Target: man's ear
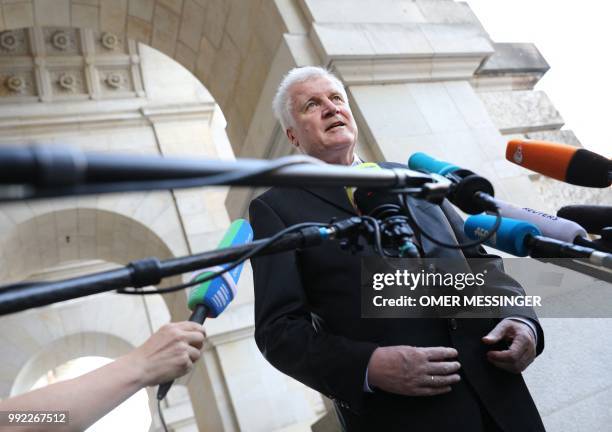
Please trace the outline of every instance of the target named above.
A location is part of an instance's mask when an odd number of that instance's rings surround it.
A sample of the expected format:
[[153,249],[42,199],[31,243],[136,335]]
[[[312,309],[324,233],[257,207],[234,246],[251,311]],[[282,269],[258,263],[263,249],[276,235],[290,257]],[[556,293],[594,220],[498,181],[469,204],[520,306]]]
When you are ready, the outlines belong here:
[[299,149],[299,143],[297,138],[292,128],[287,128],[286,131],[286,135],[292,145]]

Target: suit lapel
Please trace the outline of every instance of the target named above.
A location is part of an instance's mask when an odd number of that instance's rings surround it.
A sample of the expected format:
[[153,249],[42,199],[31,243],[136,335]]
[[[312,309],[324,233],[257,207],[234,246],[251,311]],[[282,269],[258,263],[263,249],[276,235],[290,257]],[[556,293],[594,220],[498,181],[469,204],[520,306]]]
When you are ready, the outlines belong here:
[[[439,206],[423,200],[409,199],[408,204],[411,209],[417,224],[435,238],[447,243],[453,243],[457,241],[451,226]],[[453,258],[464,259],[463,255],[459,250],[446,248],[440,246],[432,242],[424,236],[420,235],[421,246],[426,257]]]
[[352,216],[357,214],[355,210],[352,206],[349,200],[344,188],[340,187],[332,187],[328,188],[301,188],[306,192],[315,196],[328,204],[333,206],[351,215]]

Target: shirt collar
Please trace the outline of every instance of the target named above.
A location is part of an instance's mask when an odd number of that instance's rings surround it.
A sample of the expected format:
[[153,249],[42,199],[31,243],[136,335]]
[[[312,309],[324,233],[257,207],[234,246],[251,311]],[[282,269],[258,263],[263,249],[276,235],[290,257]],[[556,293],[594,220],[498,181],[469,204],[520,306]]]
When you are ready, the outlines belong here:
[[352,164],[349,166],[353,167],[357,166],[363,163],[364,163],[362,159],[355,153],[354,152],[354,156]]

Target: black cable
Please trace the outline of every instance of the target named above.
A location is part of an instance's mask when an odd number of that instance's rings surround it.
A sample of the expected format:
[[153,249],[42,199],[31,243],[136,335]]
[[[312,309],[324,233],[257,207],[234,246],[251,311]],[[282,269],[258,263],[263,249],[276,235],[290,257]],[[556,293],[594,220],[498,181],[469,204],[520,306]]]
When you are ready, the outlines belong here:
[[381,238],[379,221],[374,218],[370,216],[361,216],[361,218],[368,222],[371,222],[374,228],[375,244],[375,250],[379,255],[384,256],[384,250],[382,246],[382,242]]
[[222,270],[214,272],[203,278],[198,280],[166,288],[162,288],[153,290],[118,290],[117,292],[121,294],[138,295],[163,294],[178,291],[188,287],[204,283],[221,275],[226,272],[231,270],[272,244],[285,234],[305,228],[317,226],[320,227],[329,227],[328,224],[308,222],[288,227],[280,231],[263,243],[252,250],[246,253]]
[[489,233],[482,238],[473,242],[453,244],[443,242],[435,238],[424,230],[421,226],[419,226],[410,207],[407,203],[407,194],[401,194],[401,195],[405,202],[404,207],[407,210],[409,218],[411,219],[415,226],[422,235],[434,243],[446,248],[453,249],[465,249],[481,245],[495,234],[500,226],[502,221],[502,217],[499,209],[495,212],[496,218],[495,222]]
[[360,216],[367,221],[371,221],[375,228],[375,249],[376,251],[386,263],[390,264],[388,258],[397,258],[397,257],[388,252],[383,248],[382,243],[381,229],[381,225],[380,221],[370,216]]
[[157,400],[158,404],[158,412],[161,423],[163,428],[165,432],[168,432],[167,426],[164,418],[161,406],[161,400]]
[[[153,290],[147,290],[145,291],[137,289],[131,290],[127,290],[123,288],[117,290],[117,294],[134,295],[164,294],[179,291],[183,289],[191,287],[209,280],[207,277],[206,280],[191,281],[183,284],[173,286],[166,288],[161,288]],[[227,271],[232,270],[229,268],[223,272],[219,272],[219,275]]]
[[234,182],[254,178],[288,166],[313,163],[304,159],[298,159],[294,156],[289,156],[272,161],[261,168],[248,171],[225,173],[211,176],[149,181],[141,181],[106,183],[99,183],[43,189],[39,190],[34,189],[31,195],[7,198],[2,197],[1,202],[8,202],[17,200],[79,195],[109,193],[117,193],[126,192],[193,188],[207,186],[230,185]]

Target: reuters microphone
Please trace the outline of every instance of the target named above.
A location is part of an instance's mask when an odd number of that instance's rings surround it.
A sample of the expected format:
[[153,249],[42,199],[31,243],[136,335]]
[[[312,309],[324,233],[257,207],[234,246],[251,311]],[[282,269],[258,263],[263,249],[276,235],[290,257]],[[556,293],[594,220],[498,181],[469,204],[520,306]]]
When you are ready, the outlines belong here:
[[582,226],[575,222],[561,217],[548,214],[540,211],[525,207],[519,207],[501,200],[497,200],[501,215],[506,218],[510,218],[520,220],[534,224],[541,231],[542,235],[563,241],[573,243],[578,237],[587,238],[587,231]]
[[[222,313],[236,296],[237,289],[236,285],[239,279],[244,263],[243,262],[237,266],[215,278],[205,281],[193,287],[189,295],[188,304],[189,309],[193,311],[188,321],[203,324],[206,318],[215,318]],[[243,219],[238,219],[232,223],[219,245],[217,249],[239,246],[251,242],[253,238],[253,232],[249,223]],[[204,270],[192,279],[196,281],[204,279],[212,273],[225,269],[230,265],[222,265]],[[160,384],[157,395],[157,399],[162,400],[169,390],[173,382]]]
[[561,217],[562,211],[557,212],[557,216],[551,215],[540,211],[525,207],[518,207],[500,200],[496,200],[503,217],[520,220],[534,224],[541,232],[543,236],[570,243],[577,245],[591,248],[608,253],[612,253],[612,244],[602,239],[593,241],[589,239],[587,231],[591,232],[586,225],[582,226],[575,218],[567,218]]
[[603,156],[585,149],[565,144],[542,141],[517,139],[509,141],[506,148],[506,159],[511,162],[523,167],[544,175],[567,183],[580,186],[604,188],[612,185],[612,160],[608,159]]

